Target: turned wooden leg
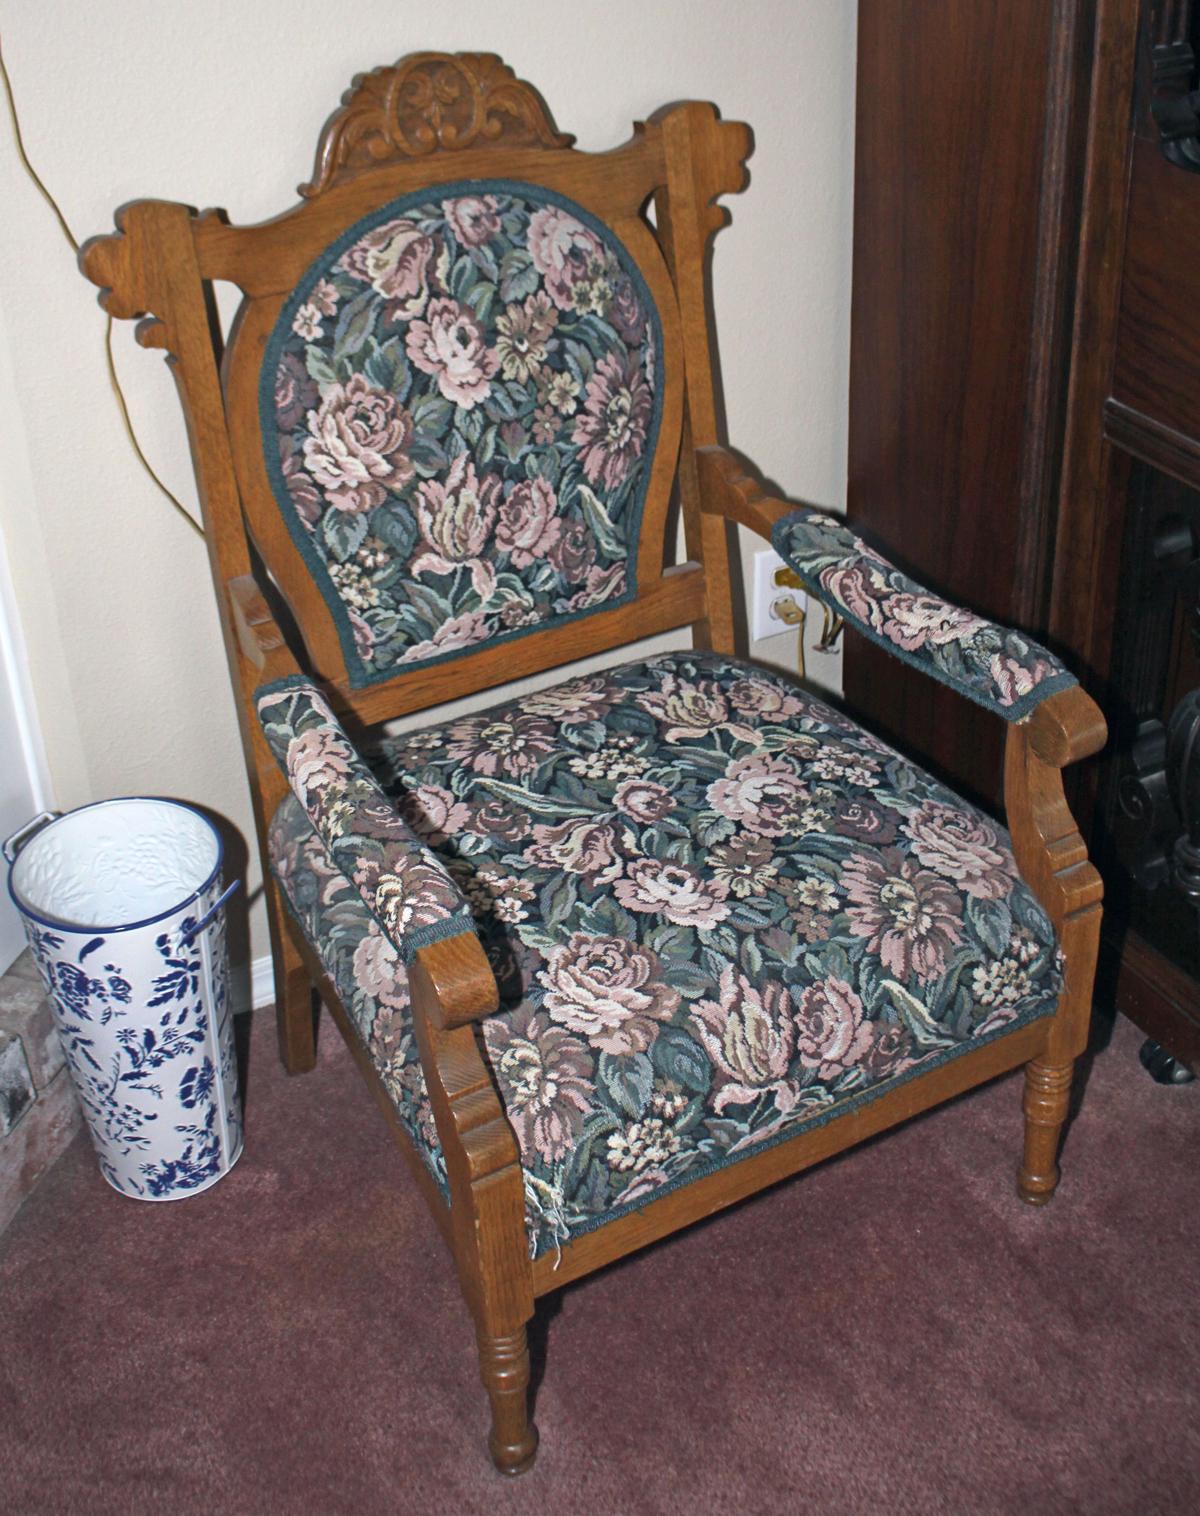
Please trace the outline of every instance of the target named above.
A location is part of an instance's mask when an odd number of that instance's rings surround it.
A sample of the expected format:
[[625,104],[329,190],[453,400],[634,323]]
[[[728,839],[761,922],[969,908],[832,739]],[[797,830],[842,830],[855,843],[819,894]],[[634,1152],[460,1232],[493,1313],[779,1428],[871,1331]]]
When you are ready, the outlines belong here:
[[1074,1061],[1052,1066],[1035,1060],[1026,1065],[1023,1107],[1025,1120],[1024,1153],[1018,1179],[1018,1190],[1021,1198],[1030,1205],[1045,1205],[1052,1199],[1060,1177],[1057,1158],[1062,1129],[1068,1113]]
[[316,1062],[316,1010],[315,991],[309,972],[292,939],[275,881],[269,877],[265,885],[272,949],[278,1043],[282,1063],[289,1075],[310,1071]]
[[505,1475],[518,1475],[532,1468],[536,1455],[539,1433],[529,1417],[528,1392],[530,1377],[530,1364],[525,1326],[510,1334],[490,1336],[482,1331],[478,1333],[481,1377],[490,1401],[492,1420],[488,1446],[496,1467]]

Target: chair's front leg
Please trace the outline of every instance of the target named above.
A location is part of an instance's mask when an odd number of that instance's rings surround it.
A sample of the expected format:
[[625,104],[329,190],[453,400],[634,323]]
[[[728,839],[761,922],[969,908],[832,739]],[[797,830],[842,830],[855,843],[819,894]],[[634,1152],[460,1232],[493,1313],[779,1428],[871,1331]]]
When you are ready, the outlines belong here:
[[533,1313],[532,1273],[524,1215],[524,1189],[518,1144],[476,1043],[473,1020],[497,1008],[496,984],[475,934],[464,934],[421,949],[410,969],[414,1021],[426,1080],[449,1179],[455,1257],[462,1288],[475,1321],[481,1374],[491,1407],[490,1452],[496,1467],[505,1474],[518,1475],[533,1466],[539,1437],[529,1414],[530,1367],[526,1326]]
[[1018,1191],[1022,1200],[1031,1205],[1043,1205],[1051,1201],[1060,1176],[1057,1158],[1063,1127],[1068,1113],[1074,1068],[1073,1061],[1055,1066],[1035,1059],[1026,1065],[1023,1106],[1025,1125],[1023,1157],[1018,1176]]
[[535,1462],[539,1433],[529,1414],[530,1361],[525,1323],[511,1332],[492,1336],[481,1327],[477,1328],[481,1377],[489,1398],[492,1419],[489,1437],[489,1449],[495,1466],[503,1473],[515,1476],[528,1470]]

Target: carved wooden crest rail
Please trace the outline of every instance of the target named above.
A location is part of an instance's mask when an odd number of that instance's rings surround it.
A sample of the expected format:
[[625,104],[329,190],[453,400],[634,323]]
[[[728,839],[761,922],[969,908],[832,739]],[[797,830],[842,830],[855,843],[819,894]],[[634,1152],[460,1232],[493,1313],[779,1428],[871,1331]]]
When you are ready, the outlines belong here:
[[540,95],[495,54],[443,54],[426,51],[356,77],[339,110],[326,125],[319,142],[313,180],[298,189],[308,199],[349,173],[394,159],[423,157],[436,152],[499,144],[514,147],[566,148],[572,145],[575,137],[558,132]]

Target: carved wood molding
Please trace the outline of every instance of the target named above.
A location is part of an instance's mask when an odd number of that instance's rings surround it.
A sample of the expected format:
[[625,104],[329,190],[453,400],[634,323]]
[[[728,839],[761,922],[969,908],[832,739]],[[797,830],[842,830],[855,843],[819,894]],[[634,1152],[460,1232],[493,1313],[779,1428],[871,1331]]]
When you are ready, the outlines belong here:
[[797,503],[778,499],[767,494],[759,481],[750,474],[739,458],[723,447],[712,445],[696,449],[696,459],[701,492],[701,512],[736,521],[769,541],[774,525],[797,508]]
[[533,86],[518,78],[496,54],[422,52],[406,56],[393,65],[356,76],[339,109],[326,124],[320,137],[313,180],[299,187],[299,194],[311,199],[354,171],[384,163],[492,144],[514,147],[568,148],[575,138],[557,131],[547,106]]
[[1180,432],[1119,400],[1109,397],[1103,407],[1103,434],[1108,441],[1193,488],[1200,489],[1200,444],[1195,437]]
[[1153,0],[1148,13],[1146,38],[1149,48],[1151,72],[1151,109],[1159,131],[1161,151],[1168,160],[1193,172],[1200,172],[1200,91],[1196,91],[1196,59],[1193,45],[1192,0]]
[[100,305],[112,319],[138,319],[135,335],[140,345],[173,352],[164,321],[165,309],[156,262],[149,253],[155,230],[164,221],[160,214],[164,202],[136,201],[119,209],[115,216],[115,231],[88,239],[79,250],[79,266],[86,277],[101,289]]

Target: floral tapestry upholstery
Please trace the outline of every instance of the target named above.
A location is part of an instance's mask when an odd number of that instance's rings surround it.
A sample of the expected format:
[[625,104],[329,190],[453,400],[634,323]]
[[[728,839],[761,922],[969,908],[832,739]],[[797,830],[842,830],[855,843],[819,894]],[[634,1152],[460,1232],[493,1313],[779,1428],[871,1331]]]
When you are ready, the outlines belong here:
[[443,865],[417,837],[364,764],[319,691],[299,677],[262,687],[256,694],[256,707],[268,745],[288,780],[301,814],[329,859],[354,888],[375,921],[401,949],[407,962],[419,947],[471,927],[471,915],[460,890]]
[[1009,721],[1020,721],[1045,697],[1077,683],[1075,678],[1050,652],[1019,631],[1003,627],[946,601],[915,582],[857,537],[844,522],[809,508],[800,508],[777,523],[772,534],[773,545],[813,594],[872,641]]
[[661,413],[661,334],[657,310],[634,261],[614,234],[572,201],[530,184],[472,180],[401,198],[357,223],[315,261],[282,309],[266,349],[260,392],[260,420],[268,479],[288,528],[334,615],[351,683],[360,686],[500,640],[622,604],[634,596],[639,525]]
[[[539,1253],[724,1164],[752,1154],[1054,1009],[1062,978],[1051,924],[1018,876],[1005,832],[908,761],[785,679],[712,654],[675,653],[574,680],[488,711],[387,741],[368,759],[412,828],[438,853],[468,900],[500,984],[503,1008],[482,1027],[487,1053],[522,1152],[532,1249]],[[271,862],[301,926],[321,955],[380,1073],[435,1174],[445,1180],[415,1045],[402,959],[294,800],[285,801],[271,825]]]

